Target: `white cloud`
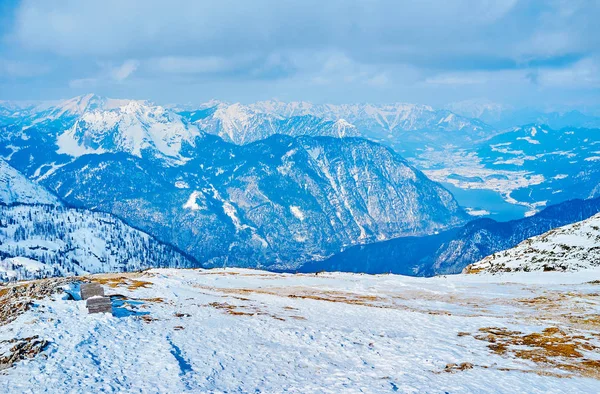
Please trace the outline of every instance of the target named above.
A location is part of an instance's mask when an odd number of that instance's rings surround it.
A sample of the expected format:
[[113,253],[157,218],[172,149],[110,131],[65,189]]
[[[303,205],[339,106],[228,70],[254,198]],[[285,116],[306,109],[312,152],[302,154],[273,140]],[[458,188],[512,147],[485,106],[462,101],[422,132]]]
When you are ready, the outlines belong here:
[[110,73],[112,78],[116,81],[120,82],[126,79],[138,69],[139,63],[137,60],[133,60],[129,59],[131,60],[127,60],[120,66],[112,68]]
[[577,46],[578,50],[595,48],[594,41],[589,39],[597,30],[593,21],[599,6],[583,2],[550,1],[530,6],[524,0],[457,0],[450,2],[427,0],[398,1],[394,0],[349,1],[343,0],[288,2],[269,0],[226,0],[208,3],[190,0],[174,0],[167,2],[160,0],[98,0],[94,1],[64,0],[23,0],[19,6],[11,38],[24,47],[72,56],[130,56],[133,52],[137,58],[191,56],[207,57],[279,52],[283,50],[339,50],[368,63],[376,63],[389,56],[407,63],[426,61],[430,65],[455,54],[521,59],[541,52],[559,55]]

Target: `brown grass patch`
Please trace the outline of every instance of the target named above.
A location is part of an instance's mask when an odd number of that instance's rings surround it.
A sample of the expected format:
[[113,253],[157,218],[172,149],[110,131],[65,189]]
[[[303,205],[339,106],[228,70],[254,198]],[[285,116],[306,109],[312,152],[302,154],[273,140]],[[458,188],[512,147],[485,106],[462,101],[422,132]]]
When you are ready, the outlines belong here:
[[283,275],[275,273],[266,273],[262,272],[252,273],[244,273],[232,271],[227,271],[215,269],[210,269],[212,270],[198,271],[199,275],[208,275],[231,276],[247,277],[262,278],[270,278],[279,277]]
[[512,331],[505,328],[491,327],[480,328],[479,333],[472,335],[476,339],[488,342],[488,348],[495,353],[504,356],[514,356],[520,359],[534,362],[544,371],[554,368],[582,376],[600,379],[600,361],[586,358],[585,352],[598,352],[599,348],[583,335],[571,335],[557,327],[549,327],[539,332],[527,334],[517,331]]
[[342,303],[355,305],[370,306],[375,306],[374,302],[383,302],[388,301],[380,297],[348,293],[329,291],[325,291],[318,294],[305,293],[291,294],[285,295],[290,298],[294,298],[309,299],[319,301]]
[[319,301],[335,302],[358,305],[371,306],[380,306],[374,304],[377,302],[382,303],[390,301],[386,298],[377,296],[357,294],[335,291],[319,290],[310,288],[294,287],[277,288],[258,288],[254,289],[240,288],[210,288],[212,290],[228,294],[239,294],[243,295],[254,294],[261,294],[278,296],[291,298],[308,299]]
[[[401,296],[394,294],[370,295],[352,293],[348,292],[328,290],[323,290],[310,287],[299,286],[277,287],[255,288],[224,288],[209,286],[198,284],[192,284],[193,287],[209,291],[201,294],[216,296],[213,292],[224,293],[226,296],[246,301],[251,301],[247,296],[255,294],[282,297],[293,299],[307,299],[311,300],[362,306],[375,308],[392,309],[449,316],[456,314],[443,310],[438,310],[422,309],[403,304],[397,301],[411,301],[415,299],[421,299],[419,295],[423,295],[423,293],[407,292]],[[425,298],[429,294],[430,298],[450,303],[456,301],[440,295],[433,295],[426,293]],[[465,305],[473,306],[472,303],[465,302]],[[294,307],[288,306],[283,309],[288,309]]]
[[129,284],[127,286],[128,290],[134,291],[135,290],[139,288],[148,288],[152,286],[153,284],[152,282],[137,280],[131,280]]
[[127,278],[123,277],[112,277],[102,278],[95,277],[91,278],[92,283],[93,282],[110,287],[111,288],[117,288],[118,286],[125,285],[127,281]]
[[517,305],[526,307],[525,311],[530,310],[528,317],[534,320],[554,322],[552,324],[559,322],[572,329],[593,330],[597,331],[600,326],[600,317],[597,312],[597,309],[600,305],[600,295],[595,292],[580,292],[572,291],[568,292],[552,291],[547,291],[542,295],[532,298],[525,298],[515,299]]
[[254,306],[248,306],[234,305],[224,302],[213,302],[206,305],[216,309],[221,310],[230,315],[235,316],[267,316],[280,321],[285,321],[285,319],[276,315],[266,312]]
[[151,282],[133,279],[122,276],[115,277],[111,276],[112,277],[92,277],[91,281],[107,286],[111,288],[123,287],[127,287],[128,290],[133,291],[139,288],[149,288],[154,284]]
[[159,303],[163,303],[166,301],[162,298],[158,297],[153,297],[155,298],[136,298],[133,300],[135,300],[146,302]]
[[466,267],[465,268],[463,271],[464,274],[477,274],[482,272],[485,271],[485,268],[481,267],[477,268],[472,266],[473,265],[470,265]]
[[570,314],[566,314],[561,317],[573,324],[589,329],[597,331],[600,327],[600,315],[596,314],[574,315]]

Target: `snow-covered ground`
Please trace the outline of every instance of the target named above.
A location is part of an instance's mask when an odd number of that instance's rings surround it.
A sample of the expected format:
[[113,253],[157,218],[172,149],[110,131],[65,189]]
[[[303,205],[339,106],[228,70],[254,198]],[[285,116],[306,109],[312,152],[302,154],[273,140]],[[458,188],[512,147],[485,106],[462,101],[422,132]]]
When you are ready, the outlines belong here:
[[[32,359],[26,359],[3,371],[0,387],[1,392],[235,392],[372,393],[396,391],[406,393],[563,393],[594,393],[600,391],[599,314],[600,269],[568,273],[516,273],[500,275],[462,275],[432,278],[414,278],[391,275],[374,276],[350,274],[290,275],[238,269],[192,270],[158,269],[144,273],[95,276],[113,296],[113,316],[106,314],[88,315],[83,301],[70,301],[61,293],[35,303],[15,320],[0,327],[0,341],[39,335],[38,340],[49,340],[48,348]],[[8,293],[0,290],[0,298]]]
[[465,268],[465,272],[472,273],[486,272],[490,273],[524,271],[574,271],[592,268],[600,266],[600,213],[585,220],[553,229],[541,235],[527,239],[513,248],[490,255],[480,261]]

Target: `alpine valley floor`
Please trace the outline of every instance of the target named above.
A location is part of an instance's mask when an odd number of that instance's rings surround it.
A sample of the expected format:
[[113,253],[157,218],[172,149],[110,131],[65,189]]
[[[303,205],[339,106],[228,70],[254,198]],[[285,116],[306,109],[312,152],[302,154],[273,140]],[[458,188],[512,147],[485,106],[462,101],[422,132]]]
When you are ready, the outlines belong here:
[[239,269],[191,270],[157,269],[141,273],[96,275],[78,279],[99,281],[112,296],[113,314],[88,314],[84,302],[67,299],[69,292],[76,293],[77,283],[68,278],[16,283],[0,288],[0,362],[23,357],[10,368],[7,364],[0,377],[0,391],[8,393],[65,392],[219,392],[388,393],[595,393],[600,391],[600,268],[572,273],[552,272],[460,275],[430,278],[415,278],[392,275],[324,274],[291,275]]

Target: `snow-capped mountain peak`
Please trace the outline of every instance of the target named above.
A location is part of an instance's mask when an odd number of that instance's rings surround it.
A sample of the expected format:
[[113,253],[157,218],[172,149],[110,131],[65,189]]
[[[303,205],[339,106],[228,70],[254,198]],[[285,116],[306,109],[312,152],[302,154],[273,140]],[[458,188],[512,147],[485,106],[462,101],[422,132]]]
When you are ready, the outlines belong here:
[[[47,103],[37,107],[37,113],[31,115],[30,121],[24,128],[35,126],[47,129],[48,133],[56,135],[57,152],[76,157],[86,154],[98,154],[106,152],[125,152],[141,157],[144,150],[151,150],[154,156],[161,156],[179,160],[183,159],[180,153],[182,145],[186,143],[193,144],[196,137],[202,135],[197,127],[186,122],[178,115],[164,108],[145,101],[112,99],[89,94],[51,104]],[[60,118],[59,128],[52,122]]]
[[39,121],[50,119],[57,119],[63,117],[75,117],[80,116],[90,111],[99,110],[112,110],[126,105],[134,100],[106,98],[92,93],[62,100],[44,102],[33,108],[31,112],[38,115]]
[[59,102],[53,109],[53,112],[58,112],[59,116],[63,114],[76,115],[80,115],[89,110],[93,110],[99,108],[103,108],[104,106],[105,99],[101,97],[94,94],[88,94],[79,96]]
[[333,126],[336,131],[337,129],[337,136],[340,137],[351,136],[356,135],[356,127],[352,124],[343,119],[340,119],[335,122]]

